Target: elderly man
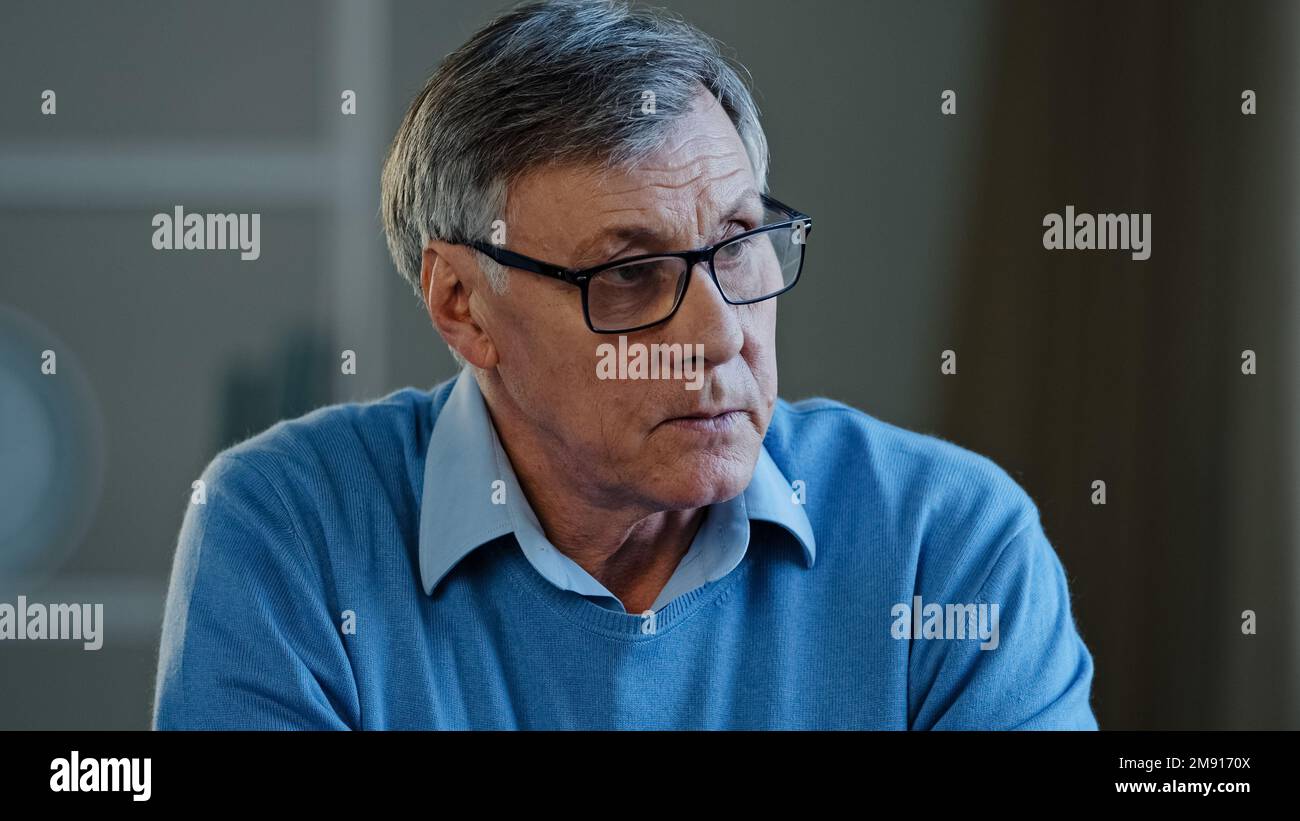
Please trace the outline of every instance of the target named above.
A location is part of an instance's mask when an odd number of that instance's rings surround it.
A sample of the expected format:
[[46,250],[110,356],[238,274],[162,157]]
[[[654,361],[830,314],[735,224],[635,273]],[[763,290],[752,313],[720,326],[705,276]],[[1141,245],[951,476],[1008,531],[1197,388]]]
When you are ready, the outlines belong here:
[[429,392],[405,389],[373,403],[334,406],[278,426],[220,455],[205,472],[206,504],[191,506],[182,529],[166,614],[155,710],[158,728],[1096,728],[1089,701],[1093,661],[1074,627],[1065,576],[1027,493],[989,460],[826,399],[790,403],[777,397],[776,297],[797,285],[812,235],[812,218],[766,194],[767,145],[747,86],[710,38],[676,19],[605,2],[555,2],[523,6],[491,23],[444,62],[407,111],[383,171],[383,215],[391,252],[464,369]]

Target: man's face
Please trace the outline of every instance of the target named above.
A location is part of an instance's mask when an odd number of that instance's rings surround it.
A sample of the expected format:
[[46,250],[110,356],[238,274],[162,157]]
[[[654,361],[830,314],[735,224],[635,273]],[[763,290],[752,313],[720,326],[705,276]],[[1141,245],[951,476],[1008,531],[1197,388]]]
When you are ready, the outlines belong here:
[[[508,268],[509,286],[503,296],[478,287],[470,301],[475,315],[497,350],[500,386],[543,447],[594,505],[639,505],[651,510],[687,509],[726,500],[742,492],[749,483],[778,392],[775,347],[776,300],[737,306],[726,303],[702,263],[693,269],[683,303],[669,322],[627,335],[627,344],[679,343],[684,351],[704,353],[693,365],[704,374],[698,390],[687,389],[692,379],[603,379],[598,373],[598,346],[618,343],[618,335],[592,333],[584,321],[579,288],[559,281]],[[634,169],[604,173],[590,168],[545,168],[516,182],[508,197],[505,248],[572,268],[594,266],[622,256],[698,248],[759,226],[764,220],[753,170],[739,135],[715,98],[702,91],[692,114],[682,117],[664,148]],[[654,238],[628,239],[616,229],[651,229]]]

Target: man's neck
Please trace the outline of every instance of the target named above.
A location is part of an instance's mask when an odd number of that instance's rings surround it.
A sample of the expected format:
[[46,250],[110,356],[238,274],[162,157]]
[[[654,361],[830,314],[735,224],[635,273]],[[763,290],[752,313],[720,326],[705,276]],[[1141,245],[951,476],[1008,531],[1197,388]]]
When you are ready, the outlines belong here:
[[708,509],[704,507],[682,510],[658,511],[617,505],[604,499],[597,489],[582,485],[582,472],[541,443],[505,399],[494,406],[486,388],[483,392],[490,418],[522,489],[548,540],[616,596],[629,614],[648,611],[689,549]]

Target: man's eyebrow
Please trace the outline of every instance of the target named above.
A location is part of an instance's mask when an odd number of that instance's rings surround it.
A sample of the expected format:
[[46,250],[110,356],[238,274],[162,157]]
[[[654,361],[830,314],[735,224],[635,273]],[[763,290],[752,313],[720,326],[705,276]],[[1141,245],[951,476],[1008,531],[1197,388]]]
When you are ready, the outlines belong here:
[[607,255],[604,249],[615,241],[621,241],[619,248],[632,243],[644,243],[646,247],[652,246],[655,241],[663,239],[661,233],[652,229],[636,225],[607,227],[580,246],[580,252],[572,267],[578,269],[601,263]]
[[[593,255],[609,241],[616,240],[629,244],[639,242],[646,243],[647,247],[658,240],[662,240],[663,236],[659,231],[639,225],[610,226],[603,230],[582,245],[581,254],[576,264],[580,267],[588,262]],[[759,193],[752,187],[742,192],[719,218],[718,223],[724,222],[751,211],[751,207],[756,206],[753,211],[761,212],[761,201]]]
[[750,206],[757,206],[756,210],[761,212],[762,208],[762,202],[759,193],[753,188],[747,188],[733,203],[729,210],[724,214],[721,220],[725,221],[747,212]]

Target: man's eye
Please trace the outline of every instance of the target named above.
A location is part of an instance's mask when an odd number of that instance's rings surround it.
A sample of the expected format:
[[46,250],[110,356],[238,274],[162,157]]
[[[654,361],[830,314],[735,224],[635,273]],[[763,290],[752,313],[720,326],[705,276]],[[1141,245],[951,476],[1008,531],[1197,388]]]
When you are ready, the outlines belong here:
[[645,282],[653,273],[652,266],[646,265],[628,265],[619,267],[609,273],[611,280],[616,284],[630,285]]
[[751,237],[729,243],[718,250],[717,256],[729,261],[737,260],[743,257],[750,249],[753,238]]

